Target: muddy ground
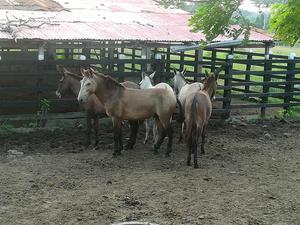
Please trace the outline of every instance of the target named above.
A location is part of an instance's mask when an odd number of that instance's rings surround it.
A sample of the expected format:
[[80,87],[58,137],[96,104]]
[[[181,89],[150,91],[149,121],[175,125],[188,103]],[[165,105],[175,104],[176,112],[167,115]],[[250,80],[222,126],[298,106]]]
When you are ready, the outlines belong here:
[[[90,224],[107,225],[113,222],[138,220],[155,222],[162,225],[199,224],[211,225],[242,224],[251,225],[274,224],[300,225],[300,122],[289,123],[272,121],[252,124],[232,124],[222,125],[215,123],[209,127],[206,148],[207,155],[199,156],[200,168],[196,169],[186,166],[187,151],[184,144],[174,144],[174,151],[171,158],[164,157],[165,142],[159,155],[152,155],[151,145],[142,143],[144,133],[143,128],[139,133],[138,142],[134,150],[125,151],[121,157],[113,158],[111,146],[112,139],[111,128],[107,126],[100,131],[101,142],[98,150],[84,148],[84,134],[82,130],[72,129],[49,131],[40,131],[27,134],[18,134],[0,138],[0,224],[13,225],[73,224],[86,225]],[[180,129],[176,126],[176,140]],[[129,130],[124,130],[125,136]]]

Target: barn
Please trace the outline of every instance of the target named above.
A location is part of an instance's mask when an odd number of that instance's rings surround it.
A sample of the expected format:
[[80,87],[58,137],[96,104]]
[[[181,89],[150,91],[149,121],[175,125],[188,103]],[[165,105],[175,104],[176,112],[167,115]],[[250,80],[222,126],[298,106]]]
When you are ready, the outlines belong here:
[[[48,0],[38,1],[34,0],[16,1],[5,0],[0,3],[1,10],[0,17],[1,24],[0,35],[0,85],[0,94],[1,98],[0,107],[0,114],[23,114],[36,112],[40,106],[40,101],[45,98],[51,100],[51,113],[76,111],[78,107],[75,98],[57,99],[55,92],[59,78],[55,65],[60,64],[71,66],[88,65],[92,64],[97,65],[106,73],[116,77],[121,81],[127,79],[136,81],[140,79],[141,70],[157,70],[160,75],[158,80],[169,80],[171,68],[188,69],[188,77],[194,80],[200,79],[203,74],[202,68],[208,68],[212,70],[222,64],[222,60],[218,60],[219,48],[221,53],[232,54],[235,46],[250,48],[265,48],[265,53],[261,57],[268,53],[269,49],[273,44],[272,36],[257,29],[251,29],[249,42],[245,45],[241,46],[241,43],[231,42],[228,37],[220,36],[204,50],[197,48],[200,41],[206,39],[201,32],[195,33],[190,31],[188,21],[191,15],[183,10],[162,8],[154,0],[117,0],[113,1],[97,0],[82,1],[76,0]],[[229,115],[230,96],[229,89],[224,86],[231,80],[224,80],[220,88],[225,90],[217,100],[221,102],[219,111]],[[258,62],[262,67],[264,62]]]

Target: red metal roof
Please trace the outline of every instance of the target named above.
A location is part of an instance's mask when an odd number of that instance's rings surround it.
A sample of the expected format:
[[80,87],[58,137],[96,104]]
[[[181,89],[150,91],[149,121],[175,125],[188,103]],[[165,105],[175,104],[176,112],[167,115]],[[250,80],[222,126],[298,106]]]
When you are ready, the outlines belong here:
[[[15,17],[25,19],[30,17],[39,18],[37,22],[31,23],[31,25],[36,25],[44,21],[48,21],[51,25],[47,24],[38,28],[20,27],[15,30],[17,39],[63,40],[135,40],[157,42],[161,41],[172,42],[194,42],[204,40],[204,36],[201,32],[195,33],[191,32],[188,26],[188,21],[191,15],[184,11],[176,9],[165,9],[158,6],[153,0],[114,0],[110,1],[100,0],[57,0],[66,10],[58,12],[48,11],[10,10],[0,10],[0,23],[6,22],[6,14],[10,19]],[[251,31],[250,40],[255,41],[271,41],[272,37],[254,30]],[[1,31],[0,34],[0,39],[13,39],[13,36],[6,32]],[[215,40],[229,40],[225,37],[219,37]]]

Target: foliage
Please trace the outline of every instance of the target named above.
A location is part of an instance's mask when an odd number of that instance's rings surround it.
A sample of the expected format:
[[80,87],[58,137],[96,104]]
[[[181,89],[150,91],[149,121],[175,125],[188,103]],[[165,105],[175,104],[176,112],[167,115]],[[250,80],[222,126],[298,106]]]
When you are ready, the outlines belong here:
[[0,126],[0,135],[9,135],[15,132],[13,130],[14,128],[14,126],[9,124],[8,125],[6,121],[5,121],[1,123]]
[[[244,33],[246,40],[249,36],[249,32],[250,28],[249,21],[243,17],[241,12],[238,8],[241,4],[243,0],[214,0],[206,3],[200,4],[194,15],[190,18],[190,25],[193,31],[202,31],[205,35],[208,42],[214,39],[219,35],[224,35],[232,37],[235,39]],[[232,27],[238,20],[240,25],[241,26],[236,27]]]
[[299,117],[299,112],[295,109],[292,107],[288,107],[290,108],[280,110],[276,113],[275,118],[279,119],[290,118],[295,118]]
[[300,35],[300,1],[298,0],[288,0],[287,3],[283,4],[275,4],[272,6],[270,24],[270,29],[275,32],[275,36],[285,42],[293,46],[299,41]]
[[35,116],[35,121],[31,123],[29,123],[29,127],[35,128],[38,127],[42,127],[47,115],[50,110],[50,101],[46,99],[42,99],[40,102],[40,110],[38,111],[37,112]]

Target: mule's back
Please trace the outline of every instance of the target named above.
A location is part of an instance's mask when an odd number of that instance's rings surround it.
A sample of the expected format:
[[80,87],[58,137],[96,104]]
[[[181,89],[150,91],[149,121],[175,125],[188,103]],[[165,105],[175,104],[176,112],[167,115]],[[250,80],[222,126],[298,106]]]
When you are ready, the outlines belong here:
[[203,88],[203,84],[198,82],[194,83],[188,84],[184,86],[183,86],[178,95],[178,98],[181,104],[184,105],[186,99],[188,95],[194,92],[200,92]]

